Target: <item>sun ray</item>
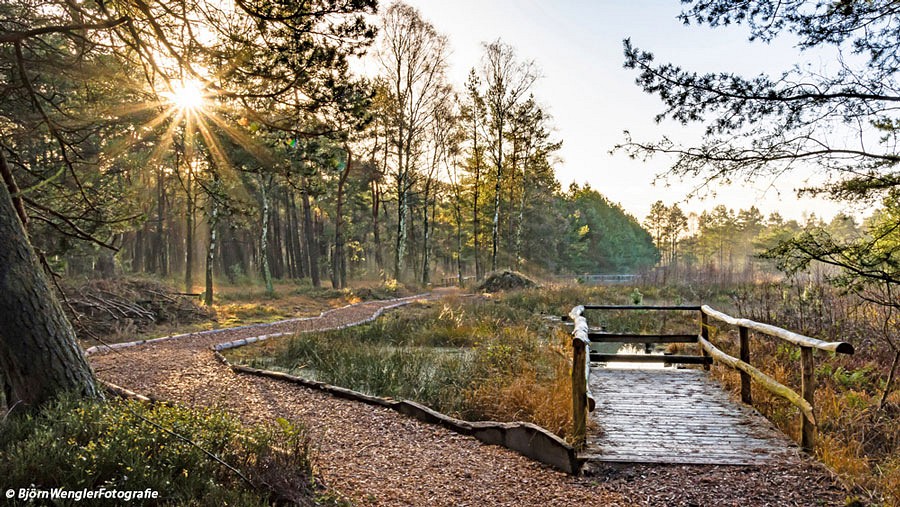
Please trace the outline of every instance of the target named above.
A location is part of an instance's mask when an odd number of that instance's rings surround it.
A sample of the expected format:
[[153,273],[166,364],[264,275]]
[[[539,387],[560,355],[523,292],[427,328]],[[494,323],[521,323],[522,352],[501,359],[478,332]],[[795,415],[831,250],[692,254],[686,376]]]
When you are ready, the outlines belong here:
[[243,131],[233,127],[216,115],[209,115],[208,118],[219,127],[224,134],[259,161],[268,165],[272,165],[276,162],[269,149],[250,137]]
[[170,104],[166,101],[160,100],[150,100],[136,103],[121,104],[105,109],[104,113],[117,118],[136,114],[151,110],[168,109],[170,108]]
[[[197,126],[205,145],[210,152],[217,167],[224,171],[232,172],[233,167],[221,143],[210,130],[208,124],[203,121],[198,121]],[[211,114],[207,114],[206,117],[211,117]]]
[[131,136],[124,137],[114,140],[107,149],[108,154],[110,159],[115,159],[139,143],[143,141],[154,132],[156,131],[157,127],[173,116],[177,112],[172,108],[168,108],[149,121],[140,126]]
[[185,116],[185,126],[184,131],[183,144],[185,159],[187,162],[187,169],[190,174],[194,171],[192,165],[194,162],[196,153],[195,140],[195,123],[195,116],[191,110],[182,110]]
[[173,146],[174,140],[174,133],[181,121],[183,116],[181,112],[177,112],[177,113],[161,137],[159,142],[151,154],[148,165],[158,162],[162,158],[162,154]]

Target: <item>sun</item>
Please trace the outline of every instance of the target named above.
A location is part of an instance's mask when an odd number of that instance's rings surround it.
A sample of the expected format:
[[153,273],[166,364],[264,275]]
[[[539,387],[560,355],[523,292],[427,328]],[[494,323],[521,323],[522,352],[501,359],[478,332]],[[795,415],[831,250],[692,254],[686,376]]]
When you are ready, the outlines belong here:
[[169,101],[178,109],[184,111],[195,111],[203,108],[207,98],[204,91],[204,87],[202,83],[194,79],[190,79],[179,82],[172,82],[172,92],[166,94]]

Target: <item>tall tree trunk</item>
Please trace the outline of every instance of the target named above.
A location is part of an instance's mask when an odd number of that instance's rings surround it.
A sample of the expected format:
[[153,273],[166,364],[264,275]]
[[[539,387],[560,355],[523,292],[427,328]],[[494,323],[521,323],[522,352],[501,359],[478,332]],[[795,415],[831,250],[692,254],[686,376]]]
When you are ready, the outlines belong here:
[[272,238],[271,257],[273,277],[277,279],[285,278],[285,250],[284,246],[285,242],[282,234],[283,226],[282,210],[279,204],[282,191],[280,185],[273,186],[273,197],[270,201],[270,212],[271,216],[270,223],[271,229],[270,233]]
[[406,170],[401,163],[403,159],[401,155],[402,150],[398,148],[398,172],[396,180],[397,189],[397,211],[398,215],[394,262],[394,277],[397,281],[402,279],[407,243],[408,198],[407,191],[407,181],[408,175]]
[[482,280],[484,275],[483,271],[483,267],[480,260],[480,225],[479,202],[481,179],[481,172],[480,157],[478,153],[477,140],[477,132],[474,138],[475,166],[475,177],[473,189],[473,228],[474,254],[476,277],[477,280]]
[[521,253],[522,247],[522,234],[524,218],[524,212],[527,195],[527,186],[524,172],[525,168],[523,166],[522,191],[521,198],[519,204],[517,228],[516,227],[515,250],[515,270],[520,270],[522,257]]
[[407,195],[404,182],[402,180],[398,182],[398,215],[396,240],[394,262],[394,277],[397,281],[402,279],[402,272],[405,259],[407,242],[407,218],[408,210]]
[[503,151],[503,136],[504,128],[502,120],[500,118],[497,135],[498,137],[497,144],[496,167],[495,178],[496,176],[492,229],[492,248],[491,267],[492,271],[496,271],[498,263],[500,212],[502,185]]
[[371,183],[372,213],[373,243],[374,255],[376,266],[381,276],[383,276],[384,268],[384,263],[383,259],[380,235],[380,221],[379,223],[381,200],[381,194],[378,183],[373,179]]
[[298,215],[294,191],[290,191],[290,207],[293,224],[293,247],[294,251],[296,271],[295,275],[299,278],[303,278],[307,276],[308,272],[308,260],[302,246],[302,241],[301,226]]
[[213,197],[212,204],[212,208],[210,213],[209,228],[209,242],[207,250],[205,276],[205,288],[204,301],[206,306],[212,306],[214,293],[213,268],[215,260],[215,254],[217,234],[218,218],[218,201]]
[[264,278],[266,294],[270,296],[274,295],[274,290],[271,271],[270,272],[268,249],[269,251],[268,238],[270,213],[269,202],[267,194],[267,182],[265,182],[262,174],[258,175],[260,187],[260,191],[262,203],[261,251],[260,256],[260,261],[262,265],[262,271]]
[[[92,371],[76,341],[75,333],[54,293],[30,243],[6,185],[0,183],[0,260],[0,367],[7,406],[11,408],[34,408],[63,392],[70,391],[91,397],[100,397]],[[9,170],[4,156],[0,151],[0,169]]]
[[508,255],[510,251],[515,248],[514,223],[513,216],[516,205],[516,187],[518,171],[520,141],[518,137],[518,133],[514,129],[512,133],[513,143],[511,157],[509,158],[508,185],[507,213],[506,242]]
[[[378,175],[373,175],[371,183],[372,208],[373,224],[373,237],[375,252],[375,260],[379,275],[382,279],[386,279],[386,272],[383,254],[384,251],[381,243],[380,234],[380,213],[383,202],[382,199],[383,191],[380,184]],[[383,177],[387,174],[387,169],[390,150],[389,134],[385,133],[384,151],[380,176]],[[372,158],[375,159],[375,152],[374,149]]]
[[135,231],[133,241],[131,271],[134,273],[141,273],[145,271],[144,261],[146,250],[145,232],[146,226],[142,226]]
[[154,257],[157,263],[155,272],[162,277],[168,277],[168,246],[165,231],[166,197],[164,178],[165,174],[162,166],[160,165],[157,171],[157,214],[155,236]]
[[462,239],[462,212],[460,207],[459,198],[457,198],[456,211],[456,244],[457,248],[456,263],[458,284],[461,288],[463,284],[462,255],[462,248],[463,244]]
[[186,190],[186,198],[185,243],[186,250],[185,265],[185,293],[193,293],[194,244],[194,199],[192,185],[193,185],[192,176],[192,170],[189,160],[187,165]]
[[346,286],[346,275],[343,230],[343,212],[344,190],[347,179],[351,170],[351,166],[353,154],[348,145],[344,144],[344,149],[347,154],[346,166],[339,176],[336,206],[334,246],[334,253],[332,261],[332,287],[342,289]]
[[286,265],[287,269],[286,274],[290,279],[294,279],[298,278],[296,247],[296,219],[294,211],[291,206],[291,202],[292,190],[287,186],[282,194],[282,204],[285,210],[285,219],[286,223],[284,232],[285,242]]
[[313,229],[313,225],[311,213],[311,208],[309,196],[309,186],[308,179],[304,176],[302,184],[301,199],[303,211],[304,229],[306,242],[305,249],[308,256],[309,273],[314,287],[321,287],[321,280],[319,271],[318,248],[316,242],[316,235]]
[[524,154],[522,163],[521,186],[521,196],[519,204],[517,225],[516,229],[515,250],[515,270],[520,270],[522,255],[523,234],[524,222],[524,212],[527,199],[527,194],[528,182],[527,173],[529,162],[531,158],[531,143],[528,143]]
[[429,272],[430,274],[429,243],[430,236],[429,223],[429,217],[428,213],[429,203],[430,181],[426,183],[426,184],[423,214],[423,246],[422,279],[423,286],[427,286],[430,282]]

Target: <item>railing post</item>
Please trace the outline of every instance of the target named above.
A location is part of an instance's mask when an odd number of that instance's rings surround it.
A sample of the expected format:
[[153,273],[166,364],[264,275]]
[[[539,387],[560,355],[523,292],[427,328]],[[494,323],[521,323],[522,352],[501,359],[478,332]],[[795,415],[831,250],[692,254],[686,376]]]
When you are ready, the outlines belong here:
[[587,382],[585,364],[587,357],[587,344],[581,339],[577,337],[572,340],[573,350],[572,375],[573,430],[573,439],[576,447],[580,447],[584,445],[586,437],[587,397]]
[[[740,360],[750,365],[749,333],[749,329],[744,326],[739,326],[740,348]],[[741,399],[745,404],[752,405],[751,380],[750,375],[742,370],[740,370],[741,388]]]
[[[709,341],[709,322],[707,314],[706,315],[701,308],[700,313],[700,323],[701,325],[700,334],[703,339]],[[706,351],[703,347],[700,347],[700,352],[703,357],[707,357],[708,355]],[[706,371],[710,369],[710,364],[704,364],[703,367]]]
[[[814,402],[815,388],[815,368],[812,347],[801,346],[801,395],[803,399],[807,401],[814,410],[815,406]],[[815,448],[816,434],[816,427],[814,422],[808,419],[806,415],[801,414],[801,447],[808,452],[814,452]]]

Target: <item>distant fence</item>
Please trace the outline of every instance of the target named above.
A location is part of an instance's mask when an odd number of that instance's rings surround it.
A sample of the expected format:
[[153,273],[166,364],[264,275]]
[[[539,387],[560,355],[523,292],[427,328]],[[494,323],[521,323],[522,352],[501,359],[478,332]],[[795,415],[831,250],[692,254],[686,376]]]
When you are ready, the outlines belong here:
[[475,276],[464,276],[460,281],[460,278],[456,276],[446,277],[441,278],[440,285],[441,287],[460,286],[464,286],[469,283],[475,280]]
[[559,280],[570,280],[589,285],[605,285],[628,284],[638,282],[641,276],[634,274],[574,274],[572,275],[562,275],[555,277]]

